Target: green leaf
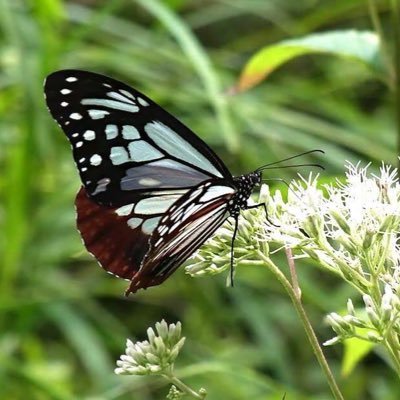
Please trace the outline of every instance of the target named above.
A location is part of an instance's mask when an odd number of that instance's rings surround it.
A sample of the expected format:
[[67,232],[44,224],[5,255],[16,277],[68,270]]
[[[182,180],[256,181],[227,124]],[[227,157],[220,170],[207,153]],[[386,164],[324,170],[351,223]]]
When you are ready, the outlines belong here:
[[329,54],[361,61],[374,70],[381,70],[381,61],[379,51],[379,38],[374,32],[367,31],[346,30],[348,31],[335,31],[308,35],[301,38],[287,40],[265,47],[252,56],[244,68],[236,88],[236,90],[241,91],[248,89],[258,84],[276,69],[293,58],[308,54],[319,53]]
[[344,355],[342,365],[342,372],[343,376],[349,375],[361,360],[365,358],[375,345],[376,344],[357,338],[352,338],[344,341]]

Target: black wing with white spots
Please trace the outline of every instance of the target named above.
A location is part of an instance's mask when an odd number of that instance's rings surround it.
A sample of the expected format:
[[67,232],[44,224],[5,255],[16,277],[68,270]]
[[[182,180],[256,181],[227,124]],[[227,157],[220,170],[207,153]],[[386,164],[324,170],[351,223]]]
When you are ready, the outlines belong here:
[[216,178],[232,181],[232,176],[220,159],[207,145],[184,125],[146,96],[123,83],[108,77],[90,72],[75,70],[61,70],[53,73],[47,77],[44,88],[48,107],[53,117],[64,131],[71,144],[74,157],[86,194],[99,204],[116,207],[137,201],[155,191],[159,192],[193,187],[206,180]]

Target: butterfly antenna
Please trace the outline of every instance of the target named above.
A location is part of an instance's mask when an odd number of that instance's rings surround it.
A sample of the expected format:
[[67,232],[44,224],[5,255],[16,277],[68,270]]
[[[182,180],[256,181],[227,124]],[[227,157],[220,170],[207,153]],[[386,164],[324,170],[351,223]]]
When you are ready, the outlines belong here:
[[275,169],[295,168],[300,167],[314,167],[319,168],[323,170],[325,170],[325,169],[322,165],[313,163],[306,163],[304,164],[285,165],[283,166],[274,166],[268,167],[268,166],[261,169],[257,169],[256,171],[258,172],[259,171]]
[[323,150],[319,149],[315,149],[313,150],[312,150],[305,152],[286,158],[279,161],[266,164],[260,167],[256,170],[256,172],[261,171],[265,169],[269,169],[267,167],[274,165],[300,157],[308,154],[317,153],[325,154],[325,152]]

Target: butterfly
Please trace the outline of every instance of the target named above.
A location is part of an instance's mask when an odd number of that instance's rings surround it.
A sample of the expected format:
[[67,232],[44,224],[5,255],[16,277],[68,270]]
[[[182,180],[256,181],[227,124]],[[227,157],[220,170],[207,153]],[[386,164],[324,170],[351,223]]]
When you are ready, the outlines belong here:
[[140,289],[161,284],[166,279],[189,257],[231,216],[236,220],[232,244],[235,239],[240,211],[259,205],[248,206],[248,200],[255,186],[260,185],[262,168],[248,174],[234,177],[213,150],[187,127],[142,93],[119,81],[96,73],[78,70],[60,70],[49,75],[45,81],[44,90],[49,111],[66,135],[71,144],[73,156],[83,184],[76,197],[77,226],[85,246],[105,270],[119,277],[131,280],[126,294],[133,293]]

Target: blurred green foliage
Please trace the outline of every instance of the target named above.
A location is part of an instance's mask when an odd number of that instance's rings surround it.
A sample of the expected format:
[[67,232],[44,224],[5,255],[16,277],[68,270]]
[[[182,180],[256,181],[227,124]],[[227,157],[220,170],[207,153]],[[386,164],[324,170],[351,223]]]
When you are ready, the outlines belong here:
[[[233,172],[238,174],[302,151],[318,148],[326,150],[326,157],[307,160],[325,164],[327,181],[343,173],[344,160],[396,163],[396,130],[392,96],[385,85],[359,63],[313,54],[290,62],[253,90],[234,96],[223,95],[233,86],[249,56],[266,45],[318,31],[337,29],[373,30],[365,0],[250,0],[169,1],[89,0],[0,0],[0,222],[3,230],[0,239],[0,399],[163,399],[169,390],[163,382],[145,378],[120,377],[113,374],[114,362],[124,350],[125,338],[142,339],[147,327],[164,318],[169,322],[182,321],[187,342],[178,362],[177,374],[193,387],[206,387],[211,399],[281,399],[285,391],[288,399],[330,400],[330,392],[290,303],[280,287],[265,271],[249,268],[238,271],[235,290],[225,287],[224,277],[191,279],[179,271],[161,286],[124,299],[125,282],[105,274],[83,248],[74,226],[73,198],[80,184],[66,140],[46,110],[41,86],[45,76],[56,69],[81,68],[112,75],[141,90],[186,123],[215,149]],[[342,349],[336,346],[325,351],[347,399],[396,400],[400,391],[399,383],[382,353],[373,353],[348,376],[340,377]],[[322,321],[325,313],[342,308],[350,295],[359,300],[350,288],[305,263],[298,268],[304,299],[321,342],[332,336]],[[376,2],[384,25],[390,18],[388,1]],[[281,170],[270,177],[294,178],[295,171]]]

